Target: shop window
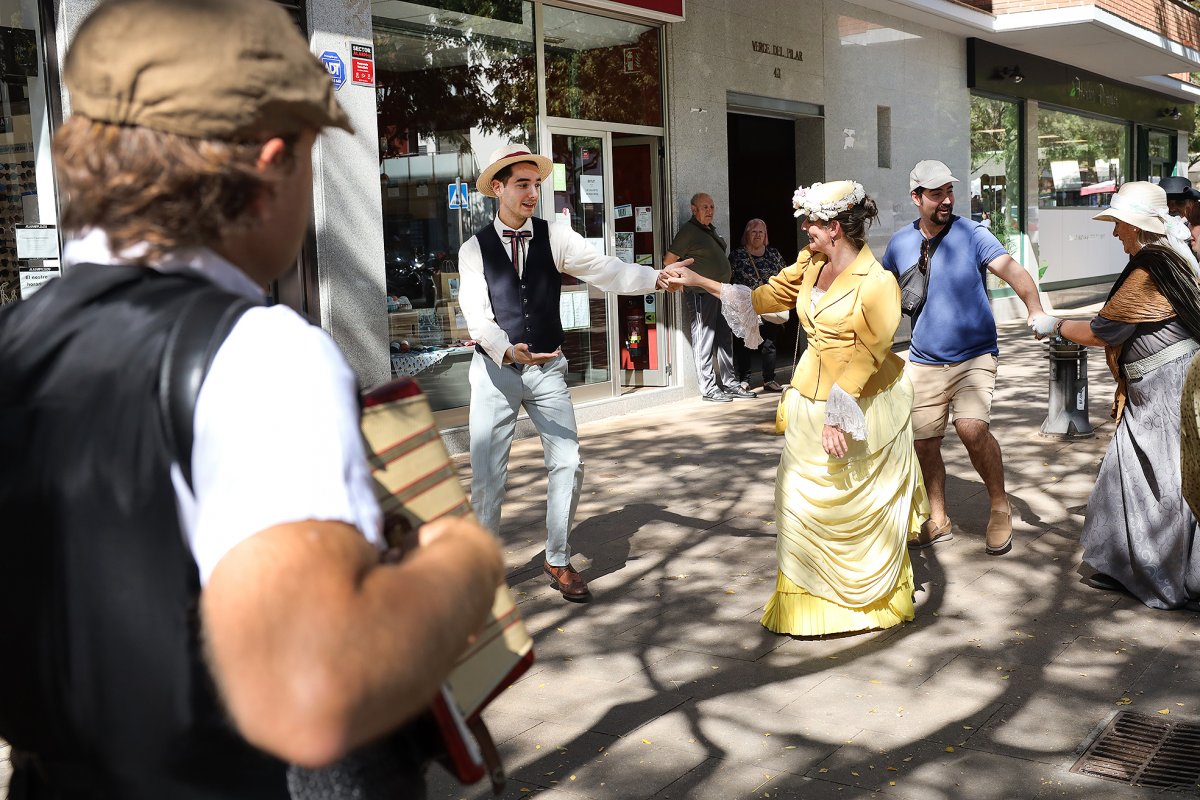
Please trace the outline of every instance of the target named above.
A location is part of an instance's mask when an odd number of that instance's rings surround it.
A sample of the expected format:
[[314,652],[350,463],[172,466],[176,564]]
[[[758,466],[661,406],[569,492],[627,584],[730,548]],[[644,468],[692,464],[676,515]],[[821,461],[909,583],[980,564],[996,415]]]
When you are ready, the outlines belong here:
[[554,117],[662,127],[660,32],[657,28],[546,5],[543,10],[547,101],[548,114]]
[[389,2],[375,5],[380,14],[373,19],[377,86],[380,171],[392,374],[417,376],[436,411],[468,405],[467,367],[473,350],[458,300],[457,256],[460,245],[493,217],[494,203],[474,189],[483,160],[504,142],[515,142],[538,150],[535,135],[537,96],[532,4],[518,0],[438,0],[429,3]]
[[1177,147],[1177,134],[1149,129],[1139,126],[1138,130],[1140,138],[1139,149],[1141,156],[1139,160],[1139,178],[1157,183],[1163,178],[1176,174],[1177,165],[1176,153]]
[[1129,127],[1125,124],[1042,107],[1038,119],[1038,178],[1039,208],[1070,207],[1096,207],[1106,205],[1123,182],[1129,178]]
[[27,297],[60,272],[53,171],[49,150],[50,132],[45,64],[40,57],[40,22],[35,6],[15,0],[0,0],[0,18],[5,22],[0,28],[0,220],[0,304]]
[[970,216],[974,220],[988,226],[1011,254],[1020,254],[1021,182],[1021,130],[1019,105],[1011,101],[972,95],[971,102],[971,157]]

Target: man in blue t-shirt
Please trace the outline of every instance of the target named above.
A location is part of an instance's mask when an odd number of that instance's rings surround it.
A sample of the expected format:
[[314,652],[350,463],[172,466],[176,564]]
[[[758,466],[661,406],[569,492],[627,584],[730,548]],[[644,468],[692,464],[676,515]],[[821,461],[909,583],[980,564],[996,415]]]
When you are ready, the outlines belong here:
[[1037,287],[1023,267],[1013,259],[987,227],[953,214],[954,193],[952,184],[958,181],[941,161],[919,161],[910,174],[911,199],[921,213],[917,220],[892,235],[881,263],[897,277],[915,263],[929,269],[925,302],[913,318],[908,371],[915,391],[912,421],[916,450],[931,505],[931,516],[909,546],[922,548],[952,537],[952,525],[945,511],[945,465],[940,451],[946,425],[951,414],[956,430],[987,489],[991,508],[985,541],[986,553],[999,556],[1012,549],[1011,509],[1005,490],[1001,450],[990,430],[990,412],[998,359],[997,330],[985,283],[988,270],[1008,283],[1025,305],[1029,320],[1042,313]]

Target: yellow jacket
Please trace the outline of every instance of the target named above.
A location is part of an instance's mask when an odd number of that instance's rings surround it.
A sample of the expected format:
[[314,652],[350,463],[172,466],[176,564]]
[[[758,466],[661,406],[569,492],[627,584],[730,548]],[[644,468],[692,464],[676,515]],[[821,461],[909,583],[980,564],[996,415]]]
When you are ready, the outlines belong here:
[[791,384],[805,396],[818,401],[828,400],[830,390],[835,383],[853,397],[870,397],[890,387],[902,374],[904,361],[890,351],[901,316],[899,287],[896,280],[875,258],[869,247],[864,246],[857,258],[837,277],[813,311],[811,301],[812,290],[828,257],[802,250],[795,264],[784,269],[753,293],[754,311],[761,313],[795,308],[808,339],[808,346],[793,374]]

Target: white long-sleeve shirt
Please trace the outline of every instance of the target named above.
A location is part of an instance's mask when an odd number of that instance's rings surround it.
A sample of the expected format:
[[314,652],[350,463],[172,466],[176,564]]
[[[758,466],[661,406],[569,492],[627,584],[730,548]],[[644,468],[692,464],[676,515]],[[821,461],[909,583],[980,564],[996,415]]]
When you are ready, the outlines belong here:
[[[643,294],[655,291],[658,271],[649,265],[629,264],[617,258],[600,254],[570,226],[562,223],[550,223],[549,228],[550,247],[554,262],[558,270],[593,285],[602,291],[620,294]],[[509,348],[514,344],[496,321],[486,281],[481,253],[477,237],[473,236],[459,249],[460,286],[458,299],[471,336],[497,364],[502,364]],[[523,275],[525,253],[533,241],[530,237],[524,249],[518,248],[518,275]],[[492,223],[503,242],[503,231],[512,230],[497,218]],[[519,230],[533,230],[532,220],[527,220]]]

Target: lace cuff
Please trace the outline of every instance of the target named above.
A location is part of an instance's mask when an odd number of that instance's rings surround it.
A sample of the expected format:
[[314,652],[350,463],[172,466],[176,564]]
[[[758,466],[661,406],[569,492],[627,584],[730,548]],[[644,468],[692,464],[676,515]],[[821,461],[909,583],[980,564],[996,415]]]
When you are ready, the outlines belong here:
[[865,416],[855,399],[844,390],[835,384],[831,389],[825,412],[825,424],[832,426],[838,426],[848,437],[861,441],[866,440],[866,423]]
[[722,312],[734,335],[743,340],[746,347],[753,350],[758,348],[763,340],[759,330],[759,318],[753,307],[752,290],[746,286],[731,284],[722,284],[720,298],[722,305]]

